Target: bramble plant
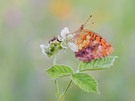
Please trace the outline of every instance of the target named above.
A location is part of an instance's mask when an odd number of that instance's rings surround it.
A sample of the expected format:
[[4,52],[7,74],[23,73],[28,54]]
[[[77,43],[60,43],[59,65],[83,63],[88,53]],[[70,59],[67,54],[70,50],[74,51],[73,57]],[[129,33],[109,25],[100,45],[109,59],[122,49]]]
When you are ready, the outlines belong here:
[[[95,59],[89,62],[85,62],[81,61],[78,66],[78,70],[77,71],[73,71],[72,67],[61,64],[57,64],[56,61],[56,57],[57,53],[61,50],[64,50],[69,47],[72,51],[76,52],[77,51],[77,47],[75,43],[72,41],[70,40],[73,40],[73,36],[71,33],[70,35],[67,27],[65,27],[61,32],[61,36],[56,37],[50,40],[48,46],[46,46],[42,44],[40,46],[43,54],[47,55],[49,57],[54,56],[53,64],[49,69],[48,67],[47,72],[51,78],[53,78],[55,83],[56,89],[56,96],[58,100],[59,101],[64,101],[65,96],[67,92],[71,85],[72,84],[76,85],[77,86],[83,90],[87,92],[95,92],[99,93],[98,89],[98,85],[96,80],[91,76],[84,71],[86,71],[101,70],[110,67],[114,62],[117,57],[118,59],[118,56],[108,56],[101,58]],[[60,88],[59,87],[58,80],[63,77],[64,77],[67,76],[72,80],[70,80],[68,85],[66,89],[65,90],[61,92]]]

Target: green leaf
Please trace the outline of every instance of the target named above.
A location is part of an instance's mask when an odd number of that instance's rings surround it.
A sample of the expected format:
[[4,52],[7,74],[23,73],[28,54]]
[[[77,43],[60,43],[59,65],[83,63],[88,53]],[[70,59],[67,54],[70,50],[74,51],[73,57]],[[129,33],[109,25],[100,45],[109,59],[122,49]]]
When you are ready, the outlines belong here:
[[101,58],[94,60],[90,62],[80,62],[79,69],[81,71],[91,70],[95,70],[104,69],[112,65],[113,65],[114,62],[117,57],[118,59],[118,56],[110,56],[102,58]]
[[92,77],[87,74],[81,73],[77,73],[73,75],[72,78],[72,79],[74,83],[75,84],[81,88],[83,90],[87,92],[98,92],[98,88],[96,80],[92,78]]
[[55,78],[63,77],[64,76],[68,76],[73,74],[73,70],[69,67],[64,65],[60,65],[56,64],[58,65],[54,65],[47,70],[47,74],[48,73],[50,77]]

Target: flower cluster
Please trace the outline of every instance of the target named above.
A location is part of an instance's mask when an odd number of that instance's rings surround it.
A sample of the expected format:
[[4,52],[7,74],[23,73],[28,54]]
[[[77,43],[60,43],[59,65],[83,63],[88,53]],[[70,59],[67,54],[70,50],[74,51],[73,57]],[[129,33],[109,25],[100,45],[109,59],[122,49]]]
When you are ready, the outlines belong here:
[[50,56],[49,57],[59,52],[59,50],[65,49],[69,47],[72,51],[77,52],[78,52],[78,48],[74,42],[74,36],[71,34],[70,33],[67,27],[65,27],[61,32],[61,34],[54,38],[50,40],[48,45],[47,46],[43,44],[40,45],[41,50],[43,54]]

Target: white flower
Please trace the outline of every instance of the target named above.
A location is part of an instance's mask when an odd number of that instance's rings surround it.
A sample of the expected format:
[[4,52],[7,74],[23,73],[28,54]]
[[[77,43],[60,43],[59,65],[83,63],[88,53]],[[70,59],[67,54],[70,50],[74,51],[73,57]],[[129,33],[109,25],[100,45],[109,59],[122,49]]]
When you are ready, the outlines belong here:
[[65,27],[61,32],[61,37],[64,39],[66,39],[66,35],[70,34],[69,33],[69,31],[67,27]]
[[[67,40],[65,39],[72,39],[73,37],[72,33],[71,35],[67,27],[65,27],[61,32],[61,36],[62,37],[58,36],[58,40],[62,41],[63,42]],[[76,45],[75,44],[75,43],[69,41],[67,44],[70,49],[75,52],[78,52],[78,49]],[[65,47],[66,46],[63,47],[63,43],[62,46],[64,49]]]
[[61,41],[65,41],[67,36],[69,33],[69,31],[67,27],[63,28],[65,29],[62,29],[60,36],[58,34],[58,40]]
[[45,49],[49,47],[50,46],[43,45],[45,44],[40,44],[40,46],[42,53],[46,55],[45,50]]

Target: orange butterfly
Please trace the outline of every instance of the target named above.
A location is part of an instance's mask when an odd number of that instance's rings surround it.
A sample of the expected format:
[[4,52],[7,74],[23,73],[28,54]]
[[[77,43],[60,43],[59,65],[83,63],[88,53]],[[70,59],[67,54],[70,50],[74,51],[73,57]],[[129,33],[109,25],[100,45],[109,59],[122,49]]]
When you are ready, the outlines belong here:
[[74,42],[77,46],[78,50],[78,52],[75,52],[75,57],[79,59],[80,61],[89,62],[92,60],[104,57],[109,55],[109,54],[113,52],[113,49],[110,43],[109,44],[106,40],[96,33],[92,31],[85,29],[84,28],[84,27],[91,16],[87,19],[87,20],[85,24],[81,26],[78,30],[71,34],[75,35],[74,36]]

